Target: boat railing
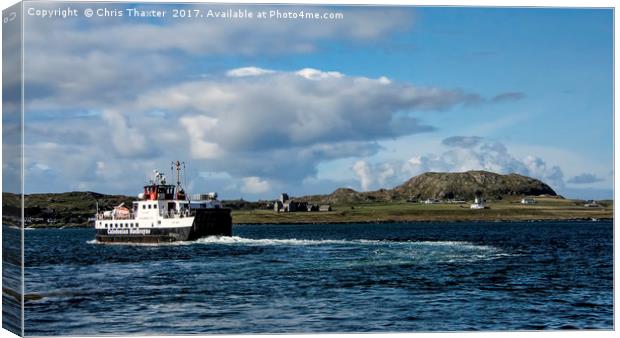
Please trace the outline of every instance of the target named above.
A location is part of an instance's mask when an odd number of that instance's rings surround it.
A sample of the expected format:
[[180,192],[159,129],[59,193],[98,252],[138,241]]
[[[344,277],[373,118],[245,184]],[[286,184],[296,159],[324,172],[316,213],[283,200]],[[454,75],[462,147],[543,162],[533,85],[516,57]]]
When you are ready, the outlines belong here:
[[99,214],[96,215],[96,219],[99,220],[128,220],[133,219],[135,218],[133,213],[121,215],[99,213]]
[[[135,213],[123,214],[117,214],[104,212],[96,215],[96,220],[128,220],[135,219]],[[184,209],[180,211],[175,210],[171,210],[166,212],[160,212],[160,217],[165,218],[182,218],[192,216],[196,213],[192,210]]]

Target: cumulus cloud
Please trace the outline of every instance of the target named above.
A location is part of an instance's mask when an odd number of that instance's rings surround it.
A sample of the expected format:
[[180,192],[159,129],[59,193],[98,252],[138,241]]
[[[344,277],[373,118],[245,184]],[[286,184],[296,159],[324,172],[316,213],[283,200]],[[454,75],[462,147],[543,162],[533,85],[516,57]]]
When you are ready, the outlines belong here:
[[431,154],[418,154],[406,160],[396,160],[380,163],[372,163],[368,161],[357,161],[352,169],[364,190],[396,186],[413,176],[428,172],[462,172],[472,170],[485,170],[504,174],[515,173],[537,178],[557,189],[565,186],[564,174],[560,167],[549,163],[538,156],[530,155],[520,158],[513,155],[505,145],[498,141],[476,136],[456,136],[446,138],[441,142],[446,148],[443,152]]
[[363,191],[367,191],[369,189],[370,185],[373,181],[373,177],[372,176],[370,167],[367,162],[361,160],[354,163],[352,168],[355,173],[358,177]]
[[364,160],[358,160],[353,164],[352,169],[359,180],[362,191],[367,191],[371,189],[371,187],[385,187],[391,185],[393,180],[402,174],[401,169],[399,164],[390,162],[374,164]]
[[[225,77],[196,80],[163,89],[150,91],[141,96],[130,106],[130,110],[138,112],[163,111],[165,116],[181,116],[176,124],[186,135],[185,141],[193,160],[208,160],[210,170],[227,172],[236,177],[260,177],[272,181],[297,182],[317,174],[317,166],[322,162],[340,158],[371,156],[379,151],[378,140],[431,131],[433,127],[422,123],[416,115],[448,109],[468,102],[475,95],[456,90],[417,86],[391,81],[385,77],[373,78],[346,75],[339,72],[305,68],[297,71],[278,71],[254,67],[246,67],[229,70]],[[172,128],[176,122],[169,119],[168,124]],[[387,178],[376,178],[376,182],[384,182]],[[389,169],[383,176],[389,176]]]
[[296,72],[296,74],[307,79],[313,80],[317,80],[331,78],[342,78],[343,74],[338,72],[332,71],[321,71],[316,69],[310,68],[306,68]]
[[[478,96],[461,90],[419,86],[393,81],[383,76],[378,78],[351,76],[333,70],[305,69],[290,71],[279,71],[255,67],[230,69],[219,77],[215,76],[147,91],[122,106],[89,113],[75,113],[71,119],[29,122],[33,141],[54,140],[62,143],[63,137],[70,136],[82,142],[77,142],[84,152],[98,160],[105,159],[106,177],[84,175],[83,186],[96,185],[96,179],[116,180],[121,175],[115,168],[129,167],[127,160],[142,158],[138,167],[134,166],[136,175],[148,172],[162,162],[181,157],[206,170],[229,173],[232,180],[243,180],[245,192],[256,191],[285,182],[300,182],[306,178],[315,176],[320,163],[331,160],[372,156],[380,150],[377,141],[430,131],[435,128],[424,124],[418,119],[429,112],[445,110],[477,100]],[[403,171],[398,165],[369,166],[370,174],[364,182],[365,188],[389,183]],[[93,161],[87,170],[102,173],[101,167]],[[89,130],[86,136],[78,130]]]
[[155,150],[147,144],[144,133],[130,125],[126,116],[115,110],[105,110],[102,115],[103,119],[107,124],[107,128],[110,134],[112,143],[117,153],[122,157],[140,157],[152,155]]
[[240,190],[245,193],[254,194],[259,194],[264,193],[270,190],[271,188],[268,182],[259,178],[260,177],[247,177],[243,178],[243,185]]
[[568,183],[581,184],[587,184],[599,182],[604,181],[604,179],[590,173],[582,173],[582,174],[575,176],[571,178],[567,181]]
[[[468,102],[472,94],[456,90],[413,86],[409,84],[387,82],[383,79],[347,76],[337,72],[304,69],[300,71],[282,72],[255,69],[252,76],[234,77],[193,81],[161,90],[152,91],[141,96],[136,102],[134,110],[146,111],[154,109],[171,111],[177,113],[192,113],[182,118],[183,125],[188,131],[193,144],[204,142],[216,144],[225,151],[239,151],[273,149],[297,146],[307,146],[320,143],[371,140],[394,137],[433,130],[432,127],[423,124],[410,113],[418,111],[443,110]],[[217,121],[217,129],[210,126],[199,121]]]
[[273,73],[273,71],[272,70],[264,69],[256,67],[241,67],[243,68],[238,68],[230,70],[226,72],[227,76],[234,77],[256,76],[261,75]]
[[418,155],[410,159],[405,165],[405,170],[413,174],[417,174],[429,171],[451,171],[486,170],[501,173],[516,173],[540,179],[557,188],[564,186],[563,173],[559,167],[548,163],[542,158],[531,155],[520,159],[513,156],[505,145],[500,142],[476,136],[455,136],[443,140],[442,144],[449,148],[445,151],[439,154]]
[[193,158],[200,159],[211,159],[220,156],[222,152],[220,147],[217,143],[204,141],[204,136],[218,126],[218,119],[205,116],[186,116],[181,118],[180,119],[180,123],[186,130],[192,142],[190,144],[190,152]]
[[[150,159],[148,166],[157,167],[157,158],[165,162],[180,156],[212,170],[227,172],[237,178],[260,177],[272,181],[297,182],[317,174],[317,166],[324,161],[350,157],[371,156],[379,151],[378,140],[435,130],[420,121],[418,115],[430,110],[445,110],[467,102],[476,95],[458,90],[416,86],[389,80],[385,77],[373,78],[348,76],[338,71],[305,68],[297,71],[285,72],[253,67],[231,69],[222,76],[188,81],[161,89],[148,90],[133,100],[128,100],[119,107],[86,111],[58,110],[64,118],[57,120],[51,115],[35,112],[29,115],[28,131],[31,142],[53,140],[63,145],[69,139],[84,150],[85,156],[112,159],[121,167],[128,167],[125,160],[141,158],[139,173],[148,172],[146,158]],[[115,165],[106,165],[107,179],[113,179]],[[90,176],[93,186],[100,177]],[[36,116],[44,117],[46,121],[35,121]],[[89,170],[98,171],[91,165]]]

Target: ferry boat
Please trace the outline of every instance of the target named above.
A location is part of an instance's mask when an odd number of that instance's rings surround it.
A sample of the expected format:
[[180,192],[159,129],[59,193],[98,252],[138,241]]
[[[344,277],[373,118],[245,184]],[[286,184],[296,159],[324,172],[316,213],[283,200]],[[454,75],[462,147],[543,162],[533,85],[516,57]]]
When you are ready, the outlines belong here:
[[122,204],[110,210],[101,212],[97,211],[95,218],[96,241],[106,243],[112,242],[127,243],[135,242],[142,243],[155,243],[181,241],[190,241],[207,236],[232,236],[232,221],[230,209],[223,208],[215,193],[202,194],[196,195],[190,200],[181,186],[180,173],[185,164],[177,161],[172,163],[172,169],[176,169],[177,177],[176,185],[167,184],[164,175],[157,170],[153,170],[154,176],[144,188],[143,192],[138,195],[138,200],[129,208]]

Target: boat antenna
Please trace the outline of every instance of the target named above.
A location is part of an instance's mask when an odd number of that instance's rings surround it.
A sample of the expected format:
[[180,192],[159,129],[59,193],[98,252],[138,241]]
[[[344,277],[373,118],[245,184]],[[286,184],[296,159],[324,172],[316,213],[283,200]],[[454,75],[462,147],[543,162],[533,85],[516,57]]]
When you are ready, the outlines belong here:
[[176,169],[177,173],[177,182],[176,180],[177,186],[176,185],[177,191],[180,191],[181,190],[181,186],[180,173],[181,169],[185,170],[185,162],[181,162],[177,160],[175,163],[174,161],[170,164],[172,164],[172,167]]
[[[183,175],[184,182],[184,186],[187,188],[185,189],[189,189],[189,185],[187,183],[187,179],[188,169],[186,169],[185,162],[183,163],[184,167],[184,177]],[[187,195],[188,197],[190,196],[189,191],[187,191]],[[191,197],[190,198],[191,200]]]

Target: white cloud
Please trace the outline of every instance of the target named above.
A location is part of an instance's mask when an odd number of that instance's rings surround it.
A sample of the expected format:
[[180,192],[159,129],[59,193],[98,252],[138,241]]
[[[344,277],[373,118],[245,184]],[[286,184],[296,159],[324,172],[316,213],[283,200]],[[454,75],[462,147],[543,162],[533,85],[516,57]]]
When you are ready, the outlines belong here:
[[[30,142],[54,142],[61,145],[53,153],[57,156],[64,152],[80,153],[92,162],[78,164],[85,171],[80,182],[96,188],[110,181],[126,183],[123,189],[133,191],[129,177],[122,178],[120,171],[134,167],[131,179],[141,182],[151,170],[174,159],[186,160],[199,170],[227,173],[232,177],[227,182],[253,177],[262,179],[247,181],[254,191],[265,184],[298,183],[309,177],[315,177],[320,163],[327,161],[368,157],[380,151],[377,141],[434,130],[420,122],[413,114],[424,114],[431,110],[444,110],[470,101],[472,95],[456,90],[420,87],[379,78],[348,76],[339,72],[306,69],[288,72],[248,67],[234,69],[220,77],[215,76],[148,91],[115,107],[101,110],[89,109],[87,114],[79,111],[68,118],[29,122],[28,129]],[[366,185],[389,183],[399,171],[386,167]],[[51,169],[68,173],[73,170],[52,164]],[[129,165],[128,161],[140,158],[139,165]],[[69,148],[68,139],[79,151]]]
[[357,160],[351,168],[359,180],[362,191],[367,191],[373,188],[388,188],[394,185],[393,181],[398,179],[402,176],[402,172],[397,161],[375,164],[370,163],[364,160]]
[[310,68],[305,68],[296,72],[296,74],[307,79],[314,80],[318,80],[330,78],[342,78],[344,75],[341,73],[333,71],[321,71],[316,69]]
[[361,160],[354,163],[352,168],[355,173],[358,177],[363,191],[367,191],[369,188],[371,183],[374,181],[372,176],[370,167],[367,162]]
[[103,121],[107,123],[107,129],[111,137],[111,140],[117,153],[122,157],[136,157],[145,156],[151,154],[153,149],[152,145],[148,145],[145,136],[145,131],[135,128],[130,126],[126,116],[118,111],[109,109],[102,112]]
[[[189,131],[194,143],[205,142],[218,145],[224,152],[309,146],[314,144],[389,138],[433,130],[405,112],[447,109],[470,101],[471,95],[457,90],[419,87],[402,83],[387,83],[383,80],[348,76],[339,73],[305,69],[300,71],[305,75],[300,77],[298,72],[252,71],[253,76],[233,77],[192,81],[164,89],[151,91],[139,97],[132,109],[138,111],[165,110],[178,114],[192,113],[182,118],[181,122]],[[200,117],[217,120],[217,128],[200,122]]]
[[247,177],[243,178],[243,185],[240,190],[245,193],[252,194],[259,194],[267,192],[271,189],[270,185],[266,180],[262,180],[258,177],[252,176],[254,177]]
[[181,118],[180,119],[180,123],[186,129],[190,139],[189,146],[192,157],[196,159],[211,159],[216,158],[221,155],[222,151],[220,147],[217,143],[204,141],[204,136],[218,126],[218,119],[205,116],[186,116]]
[[[441,149],[434,153],[418,154],[411,156],[406,160],[402,159],[403,154],[398,154],[398,158],[386,159],[384,155],[369,157],[365,160],[359,160],[350,168],[358,179],[363,190],[372,190],[380,188],[390,188],[401,184],[413,176],[428,172],[462,172],[472,170],[485,170],[503,174],[516,173],[536,178],[552,186],[552,188],[561,190],[565,188],[564,172],[559,165],[550,163],[535,153],[521,157],[515,156],[505,145],[500,142],[480,137],[466,137],[456,136],[443,139],[435,143],[444,145],[443,149],[430,145],[424,148],[432,148]],[[574,183],[570,179],[568,183]]]
[[274,72],[274,71],[266,69],[264,69],[256,67],[241,67],[243,68],[238,68],[230,70],[226,72],[226,75],[232,77],[236,77],[257,76],[261,75],[270,74]]
[[550,165],[545,161],[538,157],[529,155],[525,157],[522,161],[526,168],[525,173],[534,177],[540,178],[546,180],[557,188],[563,187],[564,183],[564,175],[562,171],[559,166]]
[[534,155],[529,155],[519,159],[509,152],[507,147],[500,142],[480,137],[468,137],[457,136],[444,139],[442,143],[449,149],[438,154],[415,155],[404,164],[403,169],[411,175],[415,175],[430,171],[449,172],[459,172],[471,170],[486,170],[499,173],[516,173],[540,179],[556,188],[560,188],[564,186],[563,174],[561,168],[556,165],[551,165],[541,158]]

